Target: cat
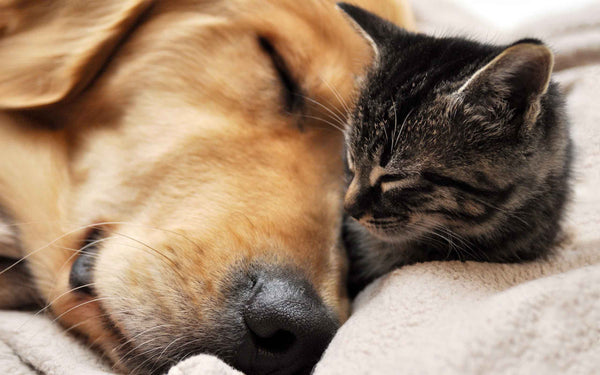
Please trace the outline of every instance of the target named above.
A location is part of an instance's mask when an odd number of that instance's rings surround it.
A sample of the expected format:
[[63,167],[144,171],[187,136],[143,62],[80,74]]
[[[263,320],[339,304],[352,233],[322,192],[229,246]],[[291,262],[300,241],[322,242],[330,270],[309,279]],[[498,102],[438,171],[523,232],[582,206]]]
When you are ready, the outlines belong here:
[[400,266],[432,260],[468,260],[494,262],[521,262],[547,257],[560,231],[560,223],[569,194],[571,144],[563,98],[556,83],[552,82],[553,54],[540,40],[524,39],[505,46],[490,45],[458,37],[439,38],[406,31],[365,10],[348,4],[340,3],[341,8],[373,47],[375,62],[363,80],[359,94],[345,131],[349,182],[344,204],[346,216],[342,234],[350,259],[349,291],[353,296],[374,279]]

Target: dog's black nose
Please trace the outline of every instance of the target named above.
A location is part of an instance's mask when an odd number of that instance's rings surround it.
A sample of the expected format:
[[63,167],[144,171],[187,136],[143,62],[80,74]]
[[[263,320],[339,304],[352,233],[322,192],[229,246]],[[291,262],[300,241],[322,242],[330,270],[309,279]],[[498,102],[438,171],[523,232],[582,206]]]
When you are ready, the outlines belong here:
[[312,369],[331,340],[339,325],[331,312],[326,307],[309,283],[300,278],[263,275],[258,278],[254,287],[253,294],[244,309],[243,316],[248,331],[237,355],[237,366],[248,375],[263,374],[309,374]]

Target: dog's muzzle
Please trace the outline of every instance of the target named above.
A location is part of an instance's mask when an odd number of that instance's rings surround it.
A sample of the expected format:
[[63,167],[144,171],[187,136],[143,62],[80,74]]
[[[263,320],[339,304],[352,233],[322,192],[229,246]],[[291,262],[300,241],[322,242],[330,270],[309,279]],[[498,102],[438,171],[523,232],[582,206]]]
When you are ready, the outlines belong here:
[[[176,358],[203,353],[214,354],[249,375],[269,374],[280,375],[300,375],[309,374],[332,339],[339,326],[339,322],[332,311],[328,308],[302,273],[294,268],[274,266],[268,262],[255,263],[244,271],[234,266],[226,286],[222,284],[222,291],[226,301],[209,327],[198,327],[200,331],[210,332],[202,341],[191,335],[188,341],[200,344],[184,353],[174,347],[168,348],[175,351],[169,357]],[[101,229],[90,232],[72,266],[69,282],[74,293],[95,294],[93,272],[103,235]],[[140,356],[140,363],[149,363],[153,374],[167,371],[174,363],[159,361],[155,363]],[[180,340],[181,345],[185,347],[185,340]]]

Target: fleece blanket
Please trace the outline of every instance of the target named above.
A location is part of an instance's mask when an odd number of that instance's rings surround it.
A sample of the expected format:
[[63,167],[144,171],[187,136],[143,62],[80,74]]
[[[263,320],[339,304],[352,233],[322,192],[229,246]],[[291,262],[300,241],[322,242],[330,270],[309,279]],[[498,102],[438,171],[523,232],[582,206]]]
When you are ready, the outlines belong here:
[[[376,281],[360,294],[354,303],[352,316],[337,334],[315,369],[315,375],[400,374],[597,374],[600,367],[600,159],[600,8],[598,3],[533,20],[512,30],[498,30],[456,5],[456,0],[420,0],[413,3],[421,31],[438,35],[468,35],[479,39],[501,42],[524,36],[534,36],[544,39],[556,53],[555,79],[561,83],[567,95],[568,112],[572,120],[572,133],[576,148],[573,197],[565,224],[565,232],[556,255],[549,260],[523,264],[489,264],[469,262],[435,262],[405,267],[389,274]],[[110,368],[78,341],[63,332],[48,317],[31,313],[0,311],[0,373],[20,375],[41,374],[111,374]],[[201,355],[186,360],[170,370],[169,375],[242,375],[214,357]]]

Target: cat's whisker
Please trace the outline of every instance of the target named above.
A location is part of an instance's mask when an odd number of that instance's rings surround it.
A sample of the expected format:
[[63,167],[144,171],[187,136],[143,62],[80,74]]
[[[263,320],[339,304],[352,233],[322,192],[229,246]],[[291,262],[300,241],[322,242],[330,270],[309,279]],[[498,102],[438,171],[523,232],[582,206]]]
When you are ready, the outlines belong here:
[[488,207],[493,209],[506,215],[519,221],[524,224],[525,228],[529,228],[531,227],[530,223],[529,223],[520,217],[513,213],[501,208],[483,200],[479,199],[475,197],[472,197],[473,200]]
[[298,94],[298,95],[312,103],[324,109],[328,112],[329,112],[332,117],[333,115],[333,119],[337,120],[338,123],[342,125],[344,124],[344,120],[337,114],[329,108],[323,104],[314,99],[302,94]]
[[408,113],[404,119],[401,126],[399,131],[395,138],[395,143],[396,145],[399,144],[400,138],[403,132],[408,119],[415,109],[414,106]]
[[350,106],[345,102],[344,98],[340,95],[339,91],[328,82],[324,77],[320,76],[320,78],[328,87],[340,103],[345,111],[349,114],[351,111]]
[[468,255],[475,259],[481,259],[481,255],[485,255],[487,256],[484,252],[480,251],[476,251],[468,241],[458,234],[450,229],[444,226],[436,226],[436,230],[441,230],[449,236],[459,241],[463,245],[459,248],[463,251]]
[[343,134],[344,134],[344,129],[333,123],[332,122],[322,118],[315,116],[302,114],[302,117],[308,118],[316,120],[321,121],[328,124],[334,128],[338,130]]
[[392,100],[393,107],[394,113],[394,129],[392,133],[392,138],[391,149],[392,151],[395,150],[395,143],[396,137],[394,137],[396,133],[397,129],[398,122],[397,113],[396,103],[395,100]]

